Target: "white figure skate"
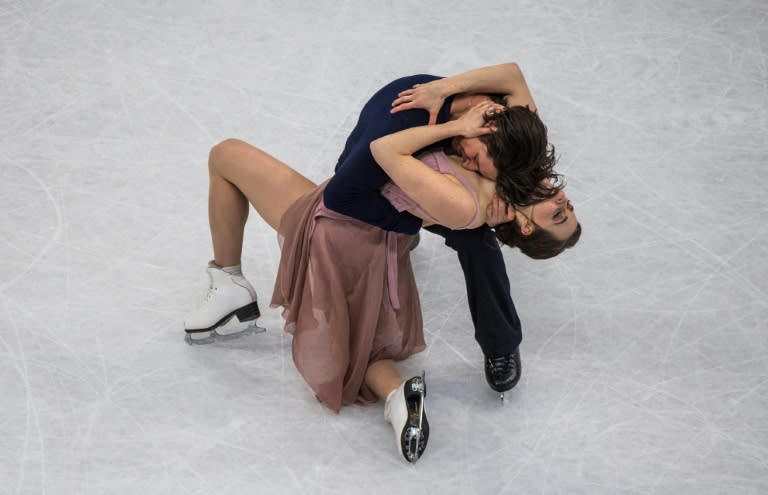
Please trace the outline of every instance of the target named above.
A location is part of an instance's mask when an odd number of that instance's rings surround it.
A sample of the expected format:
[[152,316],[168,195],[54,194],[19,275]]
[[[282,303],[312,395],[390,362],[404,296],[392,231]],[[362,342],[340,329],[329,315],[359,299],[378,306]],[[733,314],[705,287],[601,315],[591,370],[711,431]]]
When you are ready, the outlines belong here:
[[185,339],[188,344],[207,344],[222,340],[236,339],[250,334],[265,332],[264,328],[256,326],[255,321],[260,315],[255,291],[249,282],[240,274],[229,274],[212,262],[208,265],[207,272],[210,280],[210,284],[205,298],[200,305],[188,314],[184,323],[186,335]]
[[429,433],[429,424],[425,412],[424,401],[426,394],[426,388],[423,372],[421,376],[415,376],[405,381],[387,397],[385,408],[385,417],[392,425],[398,450],[408,462],[415,463],[422,456],[427,444]]

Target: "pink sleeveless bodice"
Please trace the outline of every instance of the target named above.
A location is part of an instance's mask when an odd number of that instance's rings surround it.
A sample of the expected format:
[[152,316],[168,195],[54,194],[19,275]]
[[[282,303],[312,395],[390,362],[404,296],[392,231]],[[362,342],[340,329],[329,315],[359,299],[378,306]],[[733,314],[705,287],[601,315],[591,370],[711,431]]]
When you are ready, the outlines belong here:
[[[417,158],[432,169],[444,174],[448,174],[457,178],[472,195],[476,206],[476,212],[473,218],[465,227],[471,225],[477,221],[480,216],[479,199],[477,193],[470,185],[466,179],[462,174],[458,174],[450,164],[450,160],[444,152],[440,151],[426,152],[417,157]],[[414,213],[435,223],[439,223],[425,211],[401,189],[394,182],[389,182],[382,189],[381,194],[400,212],[408,210],[412,210]]]

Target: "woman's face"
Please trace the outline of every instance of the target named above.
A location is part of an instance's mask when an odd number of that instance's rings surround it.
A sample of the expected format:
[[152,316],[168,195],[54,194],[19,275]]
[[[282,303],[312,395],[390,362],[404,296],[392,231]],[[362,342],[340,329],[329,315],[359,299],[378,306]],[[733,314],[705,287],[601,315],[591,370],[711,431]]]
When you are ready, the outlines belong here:
[[556,195],[548,199],[520,209],[518,210],[526,217],[525,220],[533,220],[534,226],[526,225],[529,223],[524,221],[522,227],[523,234],[530,233],[532,229],[537,227],[547,230],[557,239],[563,241],[569,238],[575,231],[578,222],[572,204],[568,199],[562,188]]

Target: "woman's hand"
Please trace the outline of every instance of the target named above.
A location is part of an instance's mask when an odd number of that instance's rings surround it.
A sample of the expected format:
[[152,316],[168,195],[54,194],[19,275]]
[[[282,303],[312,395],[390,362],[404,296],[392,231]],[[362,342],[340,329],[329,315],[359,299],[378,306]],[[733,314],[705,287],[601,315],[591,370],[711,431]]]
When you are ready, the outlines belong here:
[[425,109],[429,114],[429,119],[428,124],[435,124],[440,110],[446,97],[444,87],[443,78],[422,84],[416,84],[410,89],[400,92],[397,99],[392,102],[391,114],[406,110],[415,109]]
[[494,194],[493,198],[486,207],[486,214],[485,223],[492,227],[515,220],[515,208],[502,200],[498,196]]
[[467,138],[471,138],[489,134],[495,131],[496,127],[493,125],[493,121],[488,119],[493,117],[497,113],[503,111],[505,107],[490,101],[484,101],[472,107],[468,110],[456,120],[457,124],[461,126],[461,130],[456,134]]

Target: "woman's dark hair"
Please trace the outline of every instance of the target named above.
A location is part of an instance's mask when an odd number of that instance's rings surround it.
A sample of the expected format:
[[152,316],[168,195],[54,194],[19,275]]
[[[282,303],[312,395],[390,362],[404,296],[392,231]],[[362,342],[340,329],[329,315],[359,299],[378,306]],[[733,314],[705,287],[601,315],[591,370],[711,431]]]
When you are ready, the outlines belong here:
[[578,222],[574,232],[570,237],[562,241],[557,239],[548,231],[542,228],[535,228],[531,234],[524,236],[521,232],[518,222],[513,220],[495,227],[495,233],[497,238],[501,243],[511,247],[517,247],[526,255],[534,259],[546,259],[554,257],[561,253],[566,249],[573,247],[579,240],[581,233],[581,226]]
[[496,189],[499,197],[509,203],[521,206],[526,206],[553,196],[560,190],[560,176],[554,170],[556,160],[554,147],[548,144],[546,127],[536,113],[524,106],[512,106],[485,118],[496,126],[496,132],[478,137],[486,146],[488,154],[493,161],[498,173],[496,181]]

